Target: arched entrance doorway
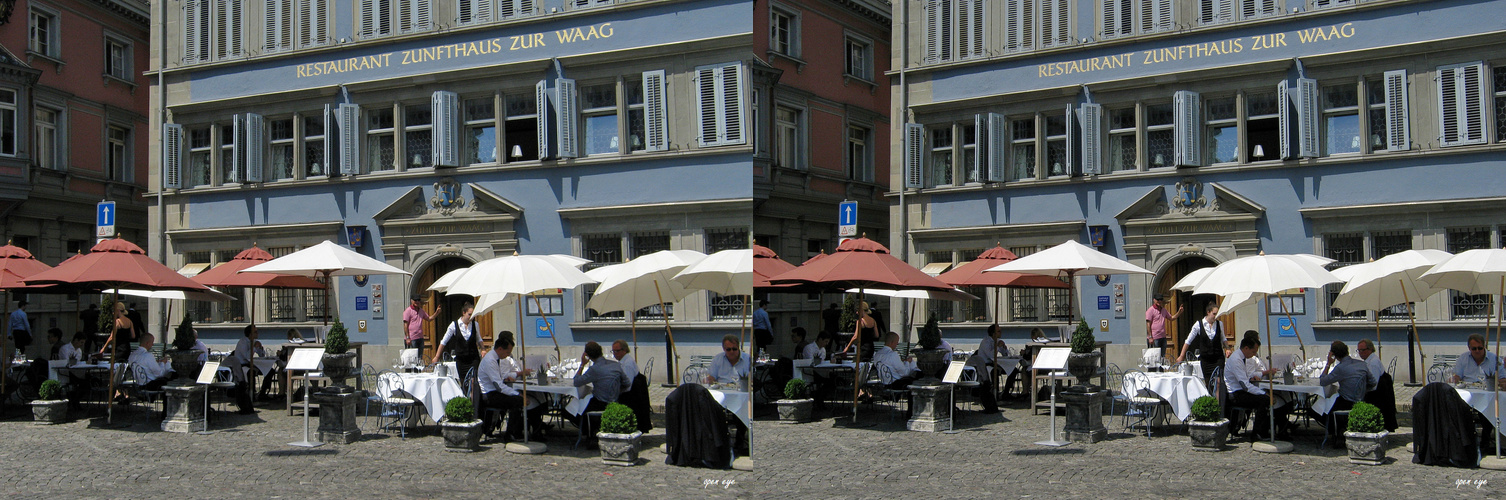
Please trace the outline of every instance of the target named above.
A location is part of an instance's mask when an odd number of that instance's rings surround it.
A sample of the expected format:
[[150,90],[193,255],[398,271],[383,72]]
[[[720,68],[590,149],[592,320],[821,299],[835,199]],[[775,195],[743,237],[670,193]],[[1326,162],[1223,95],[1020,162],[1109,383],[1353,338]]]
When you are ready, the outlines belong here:
[[[1164,295],[1166,299],[1164,305],[1168,312],[1175,313],[1179,306],[1184,308],[1184,312],[1168,322],[1167,330],[1171,337],[1168,341],[1167,357],[1173,360],[1179,353],[1189,331],[1204,315],[1205,307],[1210,303],[1216,303],[1219,297],[1206,294],[1195,295],[1191,292],[1171,290],[1174,285],[1192,271],[1215,266],[1215,262],[1205,257],[1197,256],[1189,256],[1176,261],[1165,267],[1157,277],[1154,293]],[[1223,329],[1227,338],[1234,337],[1234,325],[1232,315],[1222,316]]]
[[[433,350],[437,346],[447,328],[459,318],[463,305],[474,301],[471,296],[458,294],[453,295],[437,292],[426,291],[437,279],[454,270],[472,266],[472,261],[458,257],[446,257],[432,263],[412,280],[415,288],[409,293],[428,296],[428,310],[432,313],[436,306],[441,306],[433,322],[424,325],[425,347],[424,351],[425,361],[432,358]],[[489,345],[492,335],[491,314],[474,318],[482,335],[483,345]]]

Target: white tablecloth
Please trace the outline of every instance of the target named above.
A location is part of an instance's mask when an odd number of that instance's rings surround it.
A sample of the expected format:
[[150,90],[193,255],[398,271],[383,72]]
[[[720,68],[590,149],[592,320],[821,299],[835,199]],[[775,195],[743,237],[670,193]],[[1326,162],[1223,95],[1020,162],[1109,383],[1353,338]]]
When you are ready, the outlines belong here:
[[[564,397],[572,398],[563,407],[570,415],[579,415],[591,400],[591,390],[589,386],[577,388],[570,384],[567,379],[565,383],[546,385],[528,384],[527,391],[531,393],[546,393],[555,398]],[[521,391],[525,387],[520,383],[514,383],[513,387]]]
[[1185,421],[1190,415],[1190,409],[1193,403],[1200,397],[1209,395],[1202,377],[1182,375],[1175,373],[1146,373],[1149,384],[1146,390],[1168,403],[1171,407],[1173,414],[1180,420]]
[[444,415],[444,405],[451,399],[464,395],[459,384],[451,378],[436,376],[431,373],[399,373],[403,383],[403,390],[413,396],[415,400],[421,402],[427,410],[433,421],[438,422]]
[[[1462,399],[1469,405],[1488,419],[1493,421],[1495,417],[1494,411],[1498,401],[1493,390],[1475,389],[1456,389]],[[1506,430],[1501,426],[1497,426],[1497,431],[1506,437]],[[1506,392],[1503,392],[1501,397],[1506,398]],[[1506,420],[1506,415],[1502,415],[1503,420]]]
[[[1274,384],[1274,391],[1317,396],[1312,404],[1311,409],[1318,414],[1324,415],[1328,413],[1340,396],[1334,388],[1325,386],[1300,384],[1289,385],[1283,384]],[[1260,384],[1261,388],[1266,388],[1268,384]]]
[[745,426],[751,427],[751,418],[748,401],[751,393],[745,392],[724,391],[716,390],[709,391],[716,401],[739,418]]

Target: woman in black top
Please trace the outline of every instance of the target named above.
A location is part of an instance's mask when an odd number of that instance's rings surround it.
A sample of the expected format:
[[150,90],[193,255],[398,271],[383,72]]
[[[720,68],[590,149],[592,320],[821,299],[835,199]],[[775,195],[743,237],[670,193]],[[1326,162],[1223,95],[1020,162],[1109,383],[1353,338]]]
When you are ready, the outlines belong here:
[[450,325],[435,352],[432,363],[438,363],[443,352],[450,352],[455,360],[457,373],[455,378],[462,378],[469,374],[478,365],[480,358],[479,348],[480,342],[480,333],[472,317],[474,306],[468,303],[463,306],[460,318]]
[[843,347],[843,352],[850,348],[854,342],[860,342],[860,351],[859,362],[871,360],[874,352],[874,344],[878,339],[877,321],[870,314],[870,309],[867,301],[859,301],[856,310],[858,317],[855,323],[854,335],[847,346]]
[[1176,360],[1177,364],[1183,362],[1189,352],[1198,353],[1205,383],[1212,377],[1214,369],[1223,366],[1226,356],[1226,341],[1220,323],[1217,319],[1219,310],[1216,302],[1209,302],[1205,309],[1206,313],[1205,318],[1194,325],[1190,331],[1181,353]]

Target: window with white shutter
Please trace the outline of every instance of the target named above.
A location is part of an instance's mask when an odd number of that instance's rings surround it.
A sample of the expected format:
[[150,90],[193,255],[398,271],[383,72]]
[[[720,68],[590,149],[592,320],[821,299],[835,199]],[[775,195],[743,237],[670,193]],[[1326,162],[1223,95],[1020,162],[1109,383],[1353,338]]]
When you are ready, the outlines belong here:
[[457,93],[446,91],[437,91],[432,94],[431,102],[432,132],[432,164],[437,167],[460,167],[460,101]]
[[1253,19],[1272,16],[1281,13],[1281,8],[1277,0],[1239,0],[1240,8],[1240,19]]
[[1139,10],[1136,14],[1140,27],[1140,33],[1145,34],[1171,31],[1177,28],[1175,20],[1175,5],[1173,0],[1138,0]]
[[1074,42],[1071,27],[1071,6],[1073,2],[1069,0],[1039,0],[1041,4],[1040,10],[1041,14],[1040,25],[1042,47],[1054,47],[1070,45]]
[[540,80],[535,87],[536,117],[536,130],[538,159],[543,160],[555,157],[552,138],[556,132],[551,126],[550,118],[553,112],[548,84],[547,80]]
[[1394,70],[1383,73],[1383,83],[1385,111],[1384,129],[1385,135],[1385,148],[1389,151],[1406,151],[1410,149],[1409,106],[1408,102],[1407,75],[1405,70]]
[[1437,75],[1441,132],[1440,145],[1444,147],[1485,143],[1484,122],[1487,87],[1485,83],[1485,71],[1483,62],[1473,62],[1439,67]]
[[924,125],[908,122],[905,126],[904,159],[904,187],[908,189],[923,187],[923,159],[926,135]]
[[161,172],[162,188],[167,189],[179,189],[183,187],[182,178],[183,164],[182,166],[184,130],[181,124],[165,124],[163,128],[163,137],[164,159]]
[[925,29],[925,63],[932,64],[950,58],[951,51],[949,46],[943,39],[943,34],[948,32],[945,26],[948,11],[945,7],[945,0],[927,0],[924,5]]
[[267,147],[266,134],[266,120],[260,114],[247,113],[244,118],[244,133],[242,145],[245,171],[244,178],[245,182],[252,183],[263,182],[265,151]]
[[244,116],[240,114],[232,115],[232,123],[219,126],[221,140],[220,145],[220,160],[221,184],[234,184],[242,181],[243,152],[239,146],[243,136],[244,124]]
[[358,23],[356,37],[364,39],[385,36],[393,33],[393,3],[398,0],[357,0],[357,12]]
[[702,147],[741,144],[745,142],[743,116],[743,92],[741,63],[697,67],[693,84],[697,91],[698,115],[698,142]]
[[263,2],[264,8],[264,25],[263,52],[276,52],[292,48],[293,20],[293,0],[266,0]]
[[1008,125],[1004,115],[997,113],[989,113],[985,116],[987,120],[986,145],[987,167],[985,171],[985,182],[1004,182],[1007,176],[1007,151],[1009,146]]
[[1015,52],[1031,50],[1035,47],[1035,0],[1002,0],[1004,8],[1004,36],[1003,51],[1008,52]]
[[1353,5],[1356,0],[1312,0],[1312,9],[1318,9],[1331,8],[1341,6]]
[[985,42],[985,27],[987,20],[985,12],[985,0],[956,0],[957,6],[958,20],[955,24],[958,32],[955,38],[957,42],[958,58],[964,58],[980,57],[986,55]]
[[1102,173],[1102,167],[1104,130],[1103,110],[1101,104],[1091,103],[1085,103],[1080,106],[1079,117],[1082,132],[1081,139],[1081,152],[1079,158],[1080,172],[1085,175],[1097,175]]
[[491,21],[493,17],[492,0],[457,0],[457,17],[456,22],[461,25],[467,25],[483,23]]
[[497,8],[501,19],[508,19],[533,15],[535,10],[535,4],[534,0],[497,0],[498,4]]
[[1203,25],[1221,24],[1235,21],[1236,17],[1235,0],[1199,0],[1199,23]]
[[211,0],[184,0],[184,52],[182,60],[186,65],[210,60],[211,38]]
[[1175,167],[1203,166],[1202,147],[1202,122],[1201,103],[1199,94],[1191,91],[1179,91],[1174,94],[1174,122],[1175,138],[1173,159]]
[[242,30],[244,22],[243,13],[244,0],[215,0],[214,26],[215,36],[215,57],[219,60],[243,55],[242,38]]
[[1299,78],[1297,84],[1294,101],[1298,111],[1297,115],[1298,125],[1297,129],[1298,149],[1298,155],[1307,158],[1320,156],[1319,145],[1319,131],[1321,116],[1319,89],[1317,81],[1313,79]]
[[1102,20],[1100,34],[1100,38],[1108,39],[1130,35],[1134,34],[1133,27],[1135,0],[1101,0],[1100,5]]
[[645,104],[645,142],[647,151],[666,151],[668,147],[667,101],[666,96],[667,92],[666,77],[664,69],[642,73],[642,85]]
[[558,156],[562,158],[575,158],[580,156],[577,100],[576,83],[573,79],[558,78],[555,82],[557,100],[555,102],[558,145]]
[[360,161],[360,106],[355,104],[340,103],[335,114],[338,130],[339,147],[338,170],[339,175],[353,175],[359,171]]
[[398,11],[397,16],[399,33],[410,33],[427,30],[432,27],[432,0],[396,0]]
[[331,41],[329,26],[329,0],[299,0],[298,7],[298,46],[302,48],[321,46],[327,44]]

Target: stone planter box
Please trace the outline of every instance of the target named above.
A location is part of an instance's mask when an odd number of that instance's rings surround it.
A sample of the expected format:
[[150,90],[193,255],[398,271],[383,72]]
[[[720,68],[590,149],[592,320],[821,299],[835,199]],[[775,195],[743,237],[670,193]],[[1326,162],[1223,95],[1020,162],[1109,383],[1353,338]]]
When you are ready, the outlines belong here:
[[776,401],[779,414],[779,422],[788,424],[808,422],[812,419],[813,405],[813,399],[806,398],[797,400],[781,399]]
[[624,466],[634,466],[638,459],[638,452],[639,442],[642,436],[642,432],[635,432],[631,434],[622,434],[602,432],[598,432],[597,436],[603,464],[607,465]]
[[453,423],[446,420],[441,425],[446,451],[461,452],[478,452],[482,428],[482,420],[460,423]]
[[356,371],[353,365],[357,353],[351,352],[336,354],[325,353],[323,357],[322,374],[331,380],[331,386],[324,392],[351,392],[345,381]]
[[1099,361],[1103,353],[1095,351],[1090,353],[1071,353],[1069,356],[1067,370],[1076,380],[1076,385],[1078,392],[1096,392],[1100,389],[1091,381],[1099,372]]
[[1385,461],[1385,442],[1388,432],[1373,433],[1345,432],[1346,445],[1348,449],[1350,462],[1354,464],[1371,465],[1382,465]]
[[198,360],[201,351],[176,349],[167,351],[175,376],[175,381],[192,381],[196,379],[202,366]]
[[31,403],[34,419],[37,424],[48,425],[61,423],[66,420],[68,400],[54,400],[48,401],[38,400]]
[[1195,421],[1188,421],[1188,431],[1193,449],[1200,451],[1221,451],[1226,444],[1229,431],[1227,418],[1215,422]]

